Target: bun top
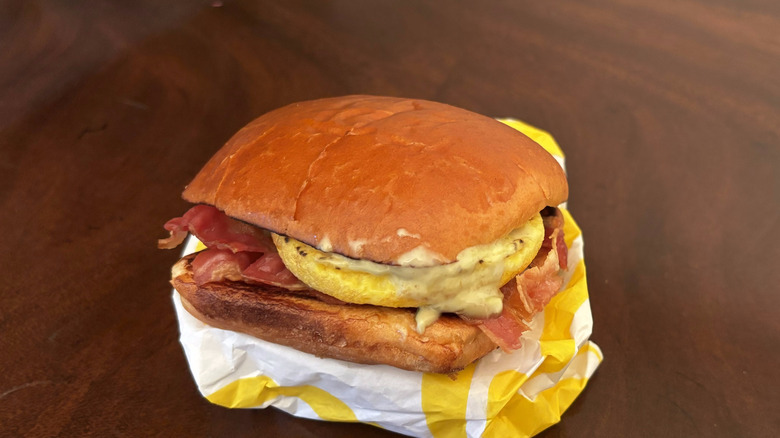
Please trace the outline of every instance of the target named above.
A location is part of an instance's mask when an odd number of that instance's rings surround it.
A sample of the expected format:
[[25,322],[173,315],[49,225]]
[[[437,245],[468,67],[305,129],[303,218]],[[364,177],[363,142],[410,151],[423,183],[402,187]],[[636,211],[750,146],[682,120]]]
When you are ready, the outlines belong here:
[[495,241],[528,220],[546,206],[556,206],[567,199],[568,187],[563,170],[551,155],[525,135],[491,118],[451,106],[430,101],[370,96],[348,96],[295,103],[265,114],[241,129],[213,156],[182,194],[187,201],[214,205],[228,215],[319,248],[355,258],[394,264],[412,254],[423,255],[442,263],[454,261],[461,249]]

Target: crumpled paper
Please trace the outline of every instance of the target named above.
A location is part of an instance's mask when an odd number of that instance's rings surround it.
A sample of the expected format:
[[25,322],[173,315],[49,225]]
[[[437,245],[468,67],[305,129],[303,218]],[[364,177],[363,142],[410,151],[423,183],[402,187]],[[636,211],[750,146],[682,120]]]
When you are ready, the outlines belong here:
[[[563,288],[534,320],[522,339],[522,348],[511,354],[496,350],[461,371],[455,380],[445,375],[406,371],[383,365],[363,365],[337,360],[320,358],[243,334],[210,327],[190,315],[182,306],[180,296],[174,290],[173,299],[180,326],[182,344],[194,378],[201,393],[212,403],[233,408],[264,408],[272,406],[299,417],[329,421],[362,422],[406,435],[425,437],[479,437],[532,436],[559,421],[561,415],[583,389],[603,358],[599,347],[588,339],[593,328],[587,289],[581,232],[563,204],[565,240],[569,248],[568,267]],[[564,166],[564,154],[549,134],[514,119],[499,120],[523,132],[542,146]],[[200,243],[191,236],[185,247],[184,254],[196,251]]]

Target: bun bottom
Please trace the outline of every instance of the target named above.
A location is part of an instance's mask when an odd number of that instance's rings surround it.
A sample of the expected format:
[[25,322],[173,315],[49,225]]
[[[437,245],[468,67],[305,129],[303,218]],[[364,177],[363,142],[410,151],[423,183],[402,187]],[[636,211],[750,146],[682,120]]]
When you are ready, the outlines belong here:
[[316,356],[343,360],[364,364],[386,364],[406,370],[449,374],[459,371],[497,347],[476,325],[470,325],[455,315],[443,315],[421,334],[416,331],[415,310],[321,301],[316,295],[271,286],[228,281],[209,283],[199,286],[194,282],[192,267],[193,254],[183,258],[172,268],[172,284],[181,296],[184,309],[203,322],[217,328],[245,333],[266,341],[291,347]]

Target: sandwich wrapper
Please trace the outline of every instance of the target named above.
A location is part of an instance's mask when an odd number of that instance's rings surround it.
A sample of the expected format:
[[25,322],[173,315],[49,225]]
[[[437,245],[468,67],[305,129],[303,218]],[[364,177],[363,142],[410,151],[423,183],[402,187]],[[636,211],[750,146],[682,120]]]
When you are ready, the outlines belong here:
[[[181,341],[194,378],[200,391],[210,402],[230,408],[264,408],[272,406],[299,417],[332,421],[366,423],[405,435],[425,437],[479,437],[532,436],[558,422],[561,415],[582,391],[603,358],[599,347],[588,339],[593,327],[587,289],[581,232],[563,204],[565,241],[569,248],[568,267],[563,288],[532,321],[531,328],[522,338],[522,348],[509,355],[497,349],[459,372],[455,378],[445,375],[407,371],[384,365],[362,365],[339,360],[320,358],[243,334],[210,327],[189,314],[182,306],[179,294],[174,289],[173,298],[180,326]],[[524,133],[542,146],[564,166],[563,153],[549,134],[516,120],[500,119],[506,124]],[[191,236],[185,247],[185,255],[198,250],[203,245]]]

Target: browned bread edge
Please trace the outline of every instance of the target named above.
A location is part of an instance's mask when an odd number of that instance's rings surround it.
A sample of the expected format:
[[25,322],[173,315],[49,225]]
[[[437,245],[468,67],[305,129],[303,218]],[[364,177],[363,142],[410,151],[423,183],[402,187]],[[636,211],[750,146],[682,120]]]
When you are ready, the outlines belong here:
[[184,308],[196,318],[213,327],[245,333],[266,341],[288,346],[315,356],[338,359],[365,364],[385,364],[408,370],[448,374],[456,372],[497,347],[478,327],[466,323],[457,316],[444,315],[420,334],[415,330],[414,309],[396,309],[366,305],[324,303],[316,298],[269,285],[253,285],[237,282],[218,282],[197,286],[193,279],[191,262],[195,255],[189,255],[177,262],[172,269],[172,283],[181,296]]

